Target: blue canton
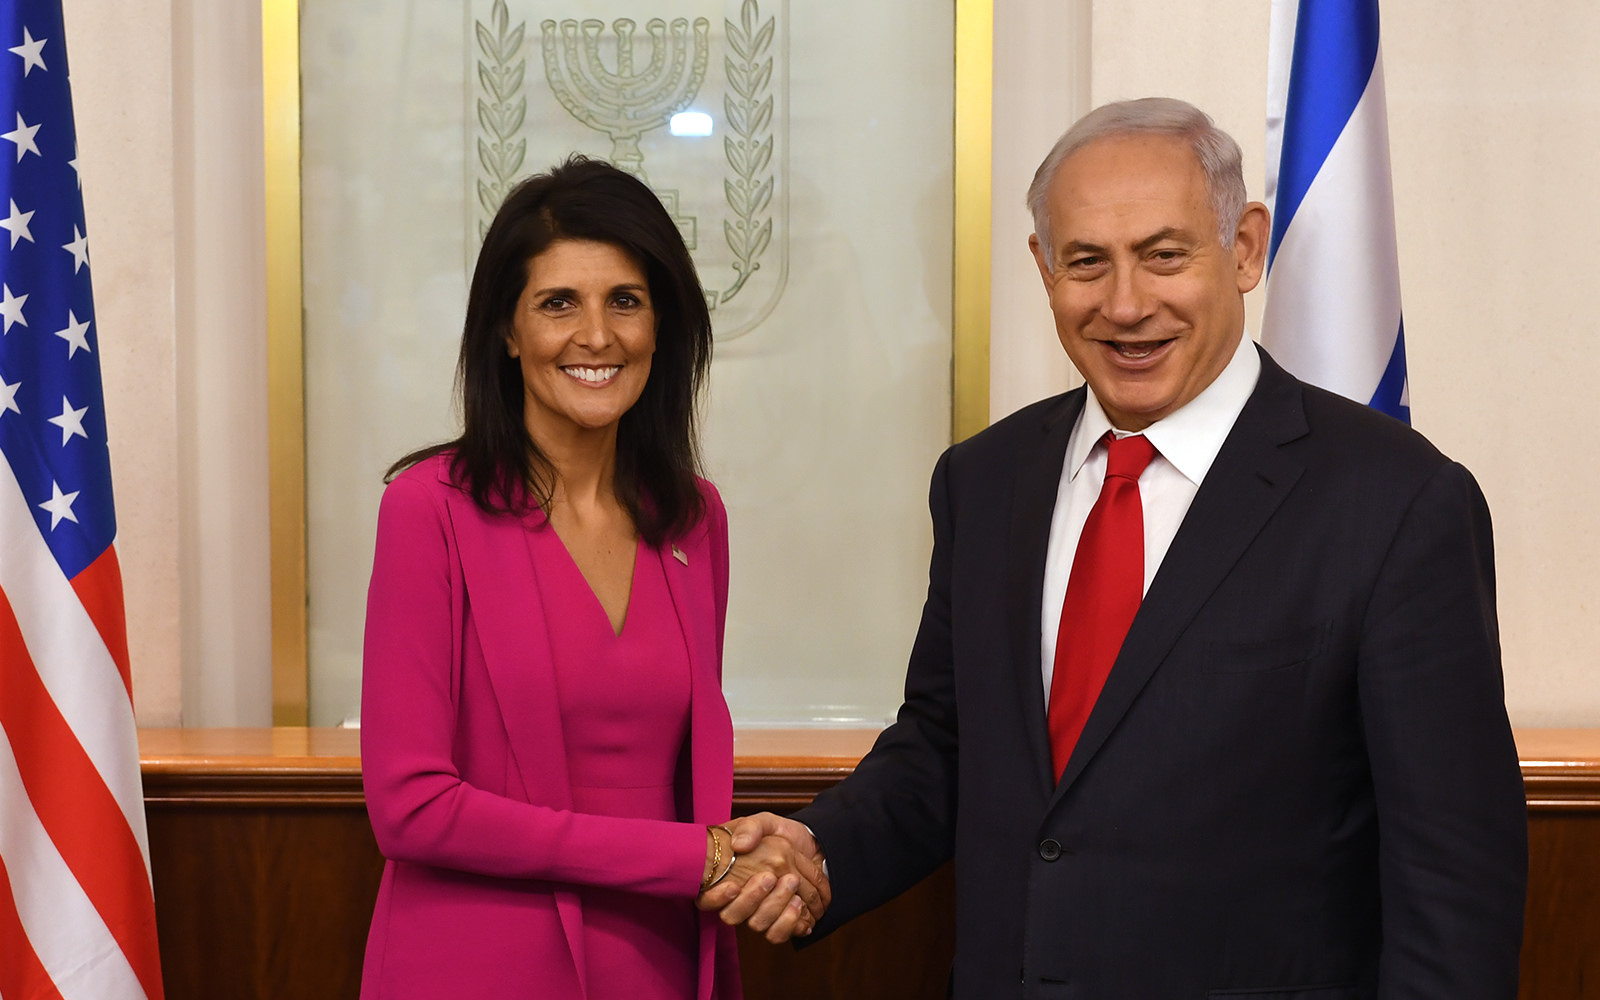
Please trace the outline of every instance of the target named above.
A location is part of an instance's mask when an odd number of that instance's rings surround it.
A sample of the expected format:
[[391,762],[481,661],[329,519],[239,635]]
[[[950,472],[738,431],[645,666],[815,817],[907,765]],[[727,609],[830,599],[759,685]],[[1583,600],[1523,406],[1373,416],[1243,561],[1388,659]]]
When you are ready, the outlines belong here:
[[0,6],[0,326],[0,450],[20,485],[39,530],[66,576],[72,579],[110,546],[115,534],[110,467],[83,209],[60,4],[9,3]]

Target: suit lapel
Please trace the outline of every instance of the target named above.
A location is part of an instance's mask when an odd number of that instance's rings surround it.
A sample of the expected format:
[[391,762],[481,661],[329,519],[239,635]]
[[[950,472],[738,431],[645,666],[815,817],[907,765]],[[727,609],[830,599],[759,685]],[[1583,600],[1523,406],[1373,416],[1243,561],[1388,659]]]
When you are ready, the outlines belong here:
[[[452,491],[449,500],[473,624],[482,648],[486,669],[499,706],[513,763],[520,778],[525,802],[571,811],[573,803],[552,654],[532,555],[528,547],[530,526],[536,528],[545,522],[538,512],[526,519],[483,513],[464,492]],[[573,889],[554,889],[555,900],[581,988],[587,990],[581,900]]]
[[1059,801],[1113,731],[1182,633],[1285,499],[1303,471],[1303,463],[1287,454],[1280,446],[1307,433],[1300,385],[1263,353],[1260,380],[1197,493],[1149,589],[1057,787],[1053,801]]
[[711,616],[704,614],[714,600],[711,557],[704,520],[687,537],[654,552],[653,557],[660,560],[689,655],[691,680],[690,755],[693,821],[704,825],[726,821],[731,812],[732,761],[731,748],[733,735],[731,719],[721,688]]
[[1051,523],[1069,439],[1084,404],[1085,391],[1081,388],[1064,396],[1060,404],[1051,408],[1038,428],[1038,437],[1027,442],[1017,455],[1017,475],[1009,521],[1006,597],[1015,671],[1013,680],[1036,775],[1047,795],[1051,785],[1051,765],[1041,661],[1041,625],[1042,589]]
[[[485,664],[500,709],[512,755],[528,801],[560,809],[573,808],[553,661],[537,576],[528,546],[528,532],[538,526],[511,516],[492,516],[480,512],[465,493],[452,496],[455,522],[470,524],[472,529],[456,531],[472,620],[483,651]],[[543,524],[542,517],[536,514],[527,520]]]
[[[689,748],[693,822],[704,824],[723,823],[731,815],[733,724],[722,692],[716,637],[704,610],[716,599],[707,521],[703,520],[685,539],[655,550],[649,557],[659,559],[688,652],[691,681]],[[715,977],[717,940],[723,926],[713,913],[700,913],[699,918],[699,971],[698,1000],[709,1000]]]

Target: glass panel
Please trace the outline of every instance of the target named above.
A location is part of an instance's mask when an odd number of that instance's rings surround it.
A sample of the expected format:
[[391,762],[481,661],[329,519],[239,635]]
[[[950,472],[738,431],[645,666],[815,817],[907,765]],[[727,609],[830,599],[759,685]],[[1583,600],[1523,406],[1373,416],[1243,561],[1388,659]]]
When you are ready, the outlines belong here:
[[733,571],[724,684],[739,723],[880,723],[894,710],[925,587],[928,548],[926,477],[950,435],[953,6],[930,18],[925,4],[828,0],[611,0],[607,2],[306,0],[301,25],[309,642],[312,725],[336,723],[357,710],[364,599],[382,471],[406,450],[456,434],[450,389],[469,272],[482,229],[509,184],[576,151],[612,159],[642,174],[678,218],[712,300],[717,344],[704,427],[708,470],[730,508]]

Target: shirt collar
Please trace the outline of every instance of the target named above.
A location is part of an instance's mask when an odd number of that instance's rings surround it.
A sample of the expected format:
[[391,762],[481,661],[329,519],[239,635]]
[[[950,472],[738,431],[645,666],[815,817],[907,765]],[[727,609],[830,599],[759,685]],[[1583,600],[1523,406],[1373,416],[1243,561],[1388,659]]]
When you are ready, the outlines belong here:
[[[1198,488],[1254,388],[1262,366],[1252,338],[1246,330],[1227,366],[1202,392],[1179,409],[1146,427],[1142,432],[1166,461]],[[1114,430],[1091,386],[1081,414],[1068,445],[1068,471],[1074,480],[1092,451],[1108,430],[1120,437],[1129,433]]]

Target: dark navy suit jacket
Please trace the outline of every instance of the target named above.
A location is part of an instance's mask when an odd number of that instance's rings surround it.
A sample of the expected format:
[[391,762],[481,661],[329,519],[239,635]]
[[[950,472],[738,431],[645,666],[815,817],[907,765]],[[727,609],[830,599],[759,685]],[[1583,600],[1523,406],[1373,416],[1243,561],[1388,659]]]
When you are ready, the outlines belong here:
[[1325,1000],[1365,997],[1467,1000],[1515,997],[1527,866],[1525,798],[1503,699],[1488,508],[1471,475],[1401,423],[1293,379],[1263,353],[1260,380],[1212,466],[1152,583],[1060,783],[1052,782],[1040,664],[1040,606],[1047,537],[1068,438],[1085,401],[1082,389],[1030,406],[944,454],[933,476],[930,503],[935,534],[929,588],[898,717],[853,776],[802,812],[828,857],[835,899],[819,933],[895,895],[953,856],[957,880],[957,949],[951,987],[959,1000],[1014,997],[1137,1000],[1231,996]]

